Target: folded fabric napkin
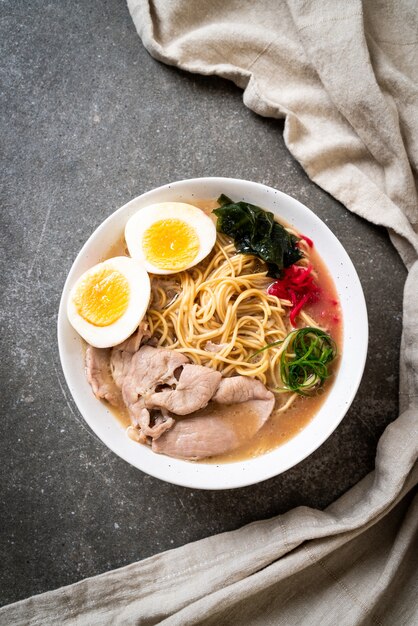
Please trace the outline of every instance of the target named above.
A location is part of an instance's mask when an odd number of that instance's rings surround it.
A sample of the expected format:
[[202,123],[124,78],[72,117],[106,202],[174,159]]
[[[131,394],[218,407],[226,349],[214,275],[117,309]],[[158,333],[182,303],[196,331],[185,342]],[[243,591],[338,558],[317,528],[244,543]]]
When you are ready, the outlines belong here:
[[127,0],[131,14],[144,45],[155,58],[193,72],[225,76],[244,89],[244,103],[262,116],[285,117],[285,143],[311,179],[357,214],[386,228],[409,270],[404,298],[399,418],[388,427],[379,442],[375,470],[324,512],[301,507],[280,516],[188,545],[82,582],[10,605],[0,610],[0,624],[74,624],[80,625],[131,624],[322,624],[418,624],[417,581],[418,561],[418,497],[415,490],[418,479],[418,217],[417,186],[418,164],[418,18],[415,1],[305,0],[210,0]]

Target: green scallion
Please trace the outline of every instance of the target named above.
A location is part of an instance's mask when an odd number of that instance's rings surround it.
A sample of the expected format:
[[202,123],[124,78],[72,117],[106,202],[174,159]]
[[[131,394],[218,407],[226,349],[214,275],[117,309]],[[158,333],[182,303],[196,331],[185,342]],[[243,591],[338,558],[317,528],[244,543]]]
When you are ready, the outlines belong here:
[[312,327],[307,327],[290,332],[285,339],[265,346],[255,353],[253,357],[263,351],[279,344],[283,344],[283,349],[280,359],[280,375],[284,386],[275,390],[281,392],[295,392],[301,395],[308,395],[318,389],[330,375],[328,365],[333,361],[337,354],[337,349],[334,340],[325,332],[318,328]]

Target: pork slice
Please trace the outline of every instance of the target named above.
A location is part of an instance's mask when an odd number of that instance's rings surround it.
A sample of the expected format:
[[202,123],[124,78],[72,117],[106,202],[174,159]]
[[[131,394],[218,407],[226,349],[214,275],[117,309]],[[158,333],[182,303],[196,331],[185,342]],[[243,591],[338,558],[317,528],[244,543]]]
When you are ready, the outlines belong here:
[[124,382],[129,372],[130,367],[133,354],[137,352],[144,341],[149,339],[151,335],[146,322],[141,322],[135,332],[127,339],[123,342],[113,347],[110,354],[110,369],[114,380],[118,388],[122,388]]
[[92,388],[94,394],[97,398],[107,400],[112,406],[122,406],[122,400],[121,393],[114,381],[110,369],[110,349],[106,349],[98,348],[88,345],[86,351],[86,373],[87,379]]
[[145,445],[149,444],[149,441],[147,437],[143,434],[141,430],[134,426],[129,426],[127,430],[128,437],[134,441],[138,443],[145,444]]
[[157,439],[152,441],[152,448],[154,452],[185,460],[196,460],[225,454],[232,451],[252,439],[269,418],[271,410],[267,410],[266,401],[254,401],[250,401],[233,405],[217,405],[213,402],[209,403],[207,407],[186,418],[176,420],[174,426]]
[[240,440],[232,427],[227,423],[215,415],[211,416],[206,415],[202,416],[198,415],[176,421],[175,425],[156,440],[152,440],[152,450],[157,453],[185,460],[196,460],[225,453],[239,446]]
[[230,404],[246,402],[250,400],[259,400],[271,403],[271,411],[274,404],[274,394],[266,388],[264,384],[259,380],[243,376],[234,376],[227,378],[223,378],[213,398],[214,401],[223,404]]
[[146,397],[145,401],[147,408],[161,408],[177,415],[187,415],[205,407],[211,399],[220,384],[222,377],[221,373],[208,367],[191,364],[185,364],[182,370],[177,384],[175,389],[164,389],[158,392],[155,392]]
[[173,418],[166,414],[165,415],[159,414],[154,421],[154,425],[151,427],[151,416],[149,411],[141,405],[141,402],[139,402],[131,408],[133,413],[137,413],[137,425],[140,429],[142,434],[147,437],[150,437],[157,440],[161,435],[173,426],[175,422]]
[[227,378],[223,378],[219,386],[217,391],[213,397],[213,401],[222,405],[233,405],[238,404],[243,410],[255,412],[262,420],[266,421],[273,410],[275,402],[275,398],[273,393],[267,389],[261,381],[243,376],[235,376]]
[[212,399],[206,408],[196,412],[190,417],[178,420],[173,427],[152,444],[152,451],[181,459],[194,460],[225,454],[237,448],[252,439],[269,418],[274,407],[275,400],[273,394],[260,381],[241,376],[222,378]]
[[129,373],[133,354],[130,352],[117,349],[113,348],[110,354],[110,370],[113,377],[115,383],[118,388],[121,389]]
[[228,345],[229,344],[224,343],[220,343],[220,344],[212,342],[213,341],[207,341],[204,347],[205,351],[213,353],[217,353],[221,351],[222,349]]
[[139,349],[142,343],[150,338],[151,334],[148,328],[148,324],[145,322],[141,322],[135,332],[127,339],[113,348],[110,354],[110,370],[117,387],[121,389],[130,369],[132,357]]
[[127,406],[135,404],[140,396],[145,396],[154,393],[156,387],[160,385],[176,385],[180,374],[179,368],[181,369],[185,364],[189,363],[189,359],[181,353],[169,350],[144,345],[132,357],[129,371],[122,384],[122,392],[124,400]]
[[151,335],[148,326],[146,322],[141,321],[136,331],[127,339],[123,342],[115,346],[113,350],[125,351],[129,353],[133,354],[138,351],[142,343],[150,339]]

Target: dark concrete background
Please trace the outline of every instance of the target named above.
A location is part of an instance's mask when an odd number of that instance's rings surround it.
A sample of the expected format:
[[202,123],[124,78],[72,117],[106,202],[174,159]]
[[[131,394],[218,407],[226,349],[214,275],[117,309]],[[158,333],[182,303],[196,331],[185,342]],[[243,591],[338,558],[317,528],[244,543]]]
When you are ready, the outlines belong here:
[[[180,545],[303,505],[323,508],[373,469],[377,442],[386,425],[397,416],[398,352],[401,329],[401,300],[405,271],[384,230],[360,220],[311,182],[287,151],[282,138],[283,123],[257,117],[243,106],[241,90],[222,80],[189,75],[155,62],[142,47],[123,0],[8,1],[2,2],[2,122],[4,190],[1,214],[1,381],[1,495],[0,600],[3,604],[82,579]],[[67,390],[60,367],[56,341],[56,321],[61,289],[75,256],[87,237],[111,212],[142,192],[173,180],[209,175],[245,178],[275,186],[310,206],[330,227],[351,255],[364,287],[370,318],[370,350],[364,378],[355,402],[338,429],[317,452],[289,472],[258,485],[229,492],[200,492],[166,484],[139,472],[111,453],[85,426]]]

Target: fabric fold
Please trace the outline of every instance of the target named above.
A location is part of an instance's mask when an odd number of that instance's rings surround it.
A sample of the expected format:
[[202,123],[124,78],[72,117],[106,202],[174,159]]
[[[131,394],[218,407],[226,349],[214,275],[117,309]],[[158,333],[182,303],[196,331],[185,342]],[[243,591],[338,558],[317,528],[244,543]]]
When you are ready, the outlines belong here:
[[418,571],[417,505],[418,459],[418,198],[417,194],[418,136],[418,18],[414,0],[405,0],[394,7],[390,1],[284,0],[189,2],[185,0],[128,0],[128,7],[143,44],[155,59],[188,71],[225,77],[244,89],[244,104],[260,115],[285,119],[284,138],[287,146],[311,179],[359,216],[387,228],[392,241],[410,271],[405,286],[400,371],[400,416],[386,429],[378,444],[375,470],[322,512],[302,506],[272,519],[254,523],[235,531],[202,540],[114,571],[0,609],[0,623],[27,624],[171,624],[336,624],[340,625],[418,623],[415,582]]

